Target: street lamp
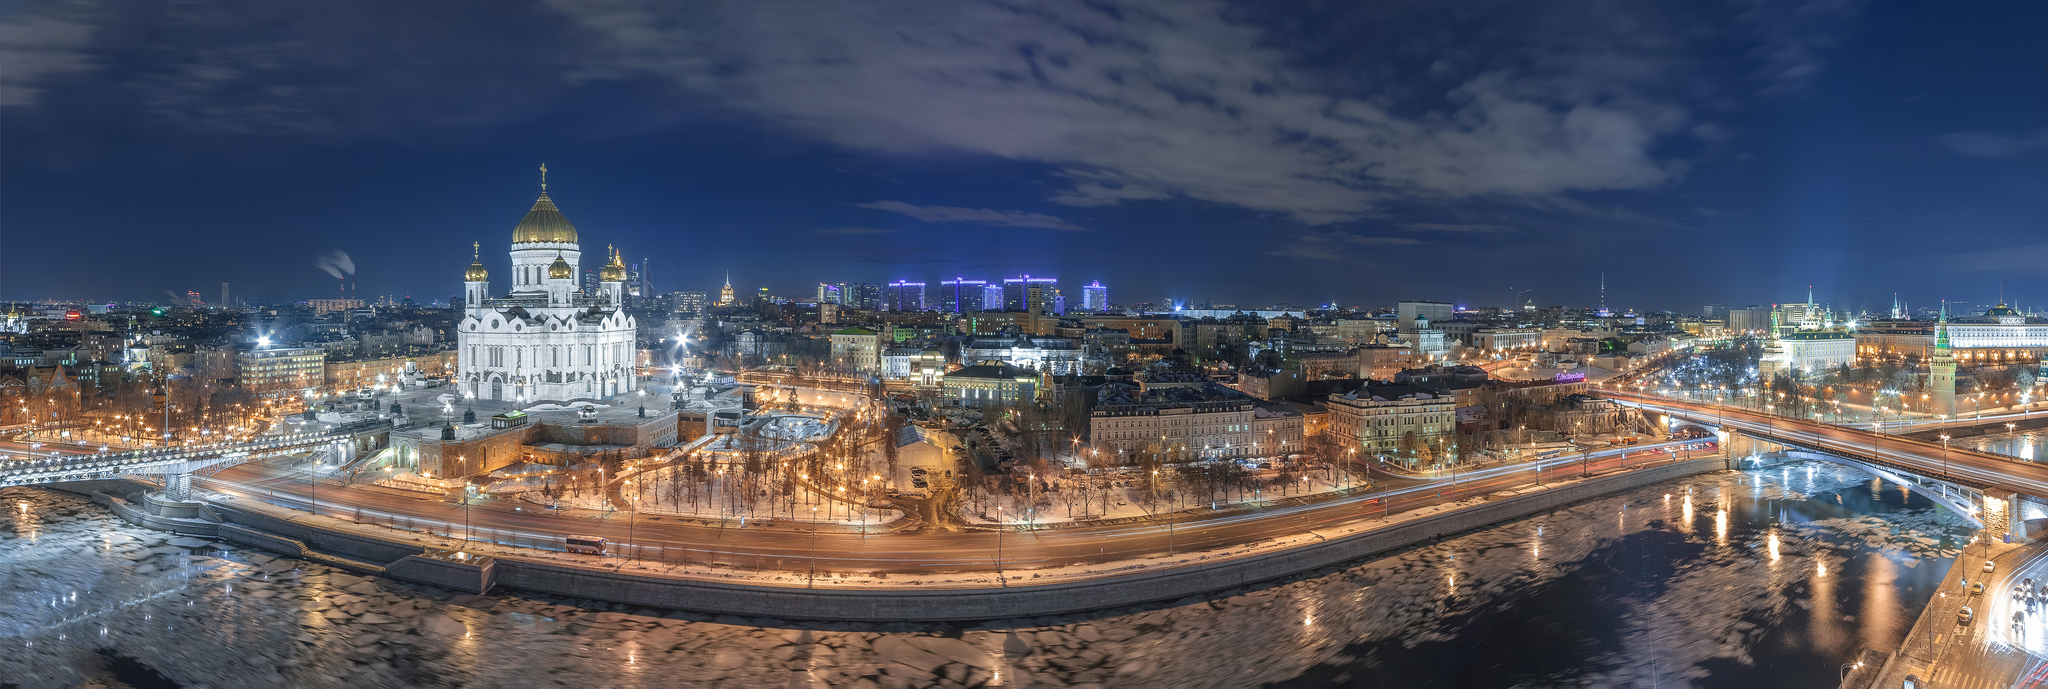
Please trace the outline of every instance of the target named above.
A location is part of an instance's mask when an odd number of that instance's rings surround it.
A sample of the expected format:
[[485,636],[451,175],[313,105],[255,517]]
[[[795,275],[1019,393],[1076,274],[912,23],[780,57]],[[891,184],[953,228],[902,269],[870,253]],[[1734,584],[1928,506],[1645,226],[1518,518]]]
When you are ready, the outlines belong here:
[[1943,443],[1944,452],[1943,456],[1944,464],[1944,470],[1943,474],[1946,479],[1949,475],[1949,457],[1948,452],[1951,436],[1944,434],[1939,436]]

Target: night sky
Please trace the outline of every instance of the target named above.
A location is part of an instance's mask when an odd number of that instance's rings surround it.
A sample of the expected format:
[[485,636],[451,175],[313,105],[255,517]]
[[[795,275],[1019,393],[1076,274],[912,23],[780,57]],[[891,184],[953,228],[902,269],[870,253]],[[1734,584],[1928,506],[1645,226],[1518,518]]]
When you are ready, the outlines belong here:
[[737,288],[806,296],[816,282],[1058,275],[1070,294],[1099,278],[1119,303],[1166,299],[1376,305],[1413,297],[1498,306],[1526,286],[1539,304],[1591,304],[1604,269],[1611,306],[1670,310],[1801,299],[1808,284],[1836,307],[1888,309],[1893,291],[1917,304],[2007,299],[2048,308],[2048,3],[1793,2],[1119,2],[669,1],[133,2],[16,3],[0,21],[0,299],[161,299],[167,290],[216,296],[223,280],[249,301],[333,296],[336,282],[312,263],[335,249],[355,258],[361,294],[447,300],[479,240],[500,292],[508,282],[508,236],[538,192],[538,165],[548,164],[550,194],[580,230],[587,268],[613,243],[633,262],[649,259],[658,290],[715,289],[728,269]]

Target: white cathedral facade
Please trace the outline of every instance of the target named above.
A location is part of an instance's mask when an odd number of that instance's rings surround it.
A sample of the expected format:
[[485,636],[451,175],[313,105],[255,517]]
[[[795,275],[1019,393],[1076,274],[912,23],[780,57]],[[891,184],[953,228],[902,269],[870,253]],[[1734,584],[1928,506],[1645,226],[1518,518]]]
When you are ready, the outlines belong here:
[[601,271],[598,292],[590,295],[578,287],[580,248],[576,229],[547,196],[543,182],[541,196],[515,228],[510,253],[513,272],[511,291],[502,297],[491,297],[486,270],[477,255],[465,274],[464,314],[458,325],[459,384],[465,397],[528,404],[598,401],[637,389],[634,346],[637,323],[622,307],[626,269],[615,252]]

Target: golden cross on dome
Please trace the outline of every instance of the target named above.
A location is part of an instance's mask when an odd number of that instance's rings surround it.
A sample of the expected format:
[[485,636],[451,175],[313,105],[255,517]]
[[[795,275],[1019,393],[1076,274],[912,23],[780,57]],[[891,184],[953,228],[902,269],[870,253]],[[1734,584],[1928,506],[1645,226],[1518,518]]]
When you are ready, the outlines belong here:
[[541,188],[544,193],[547,185],[545,180],[547,169],[544,163],[540,166],[541,178]]
[[473,260],[480,260],[480,242],[473,242]]

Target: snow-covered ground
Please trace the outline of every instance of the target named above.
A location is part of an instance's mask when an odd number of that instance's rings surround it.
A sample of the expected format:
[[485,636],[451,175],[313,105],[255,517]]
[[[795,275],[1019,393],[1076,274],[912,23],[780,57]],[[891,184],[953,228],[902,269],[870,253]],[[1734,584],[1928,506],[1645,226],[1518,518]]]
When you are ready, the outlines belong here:
[[1111,520],[1193,510],[1219,510],[1271,503],[1278,499],[1330,493],[1362,485],[1346,481],[1339,473],[1319,470],[1296,476],[1293,481],[1279,482],[1273,472],[1265,472],[1256,479],[1257,490],[1220,489],[1210,492],[1198,487],[1184,487],[1170,491],[1162,488],[1157,499],[1148,498],[1149,492],[1135,474],[1121,480],[1103,477],[1087,480],[1068,478],[1043,481],[1038,490],[1012,495],[968,493],[962,502],[965,520],[977,524],[1045,525],[1081,521]]
[[[903,515],[899,510],[866,508],[850,502],[821,497],[800,482],[787,491],[781,481],[763,480],[755,482],[752,503],[746,500],[747,487],[718,474],[697,484],[694,491],[680,477],[684,467],[668,466],[628,475],[631,483],[621,483],[620,497],[630,502],[638,498],[637,508],[642,514],[703,519],[738,519],[742,518],[878,526],[894,521]],[[565,494],[556,499],[529,492],[523,494],[526,501],[582,509],[615,509],[593,490],[579,494]]]

